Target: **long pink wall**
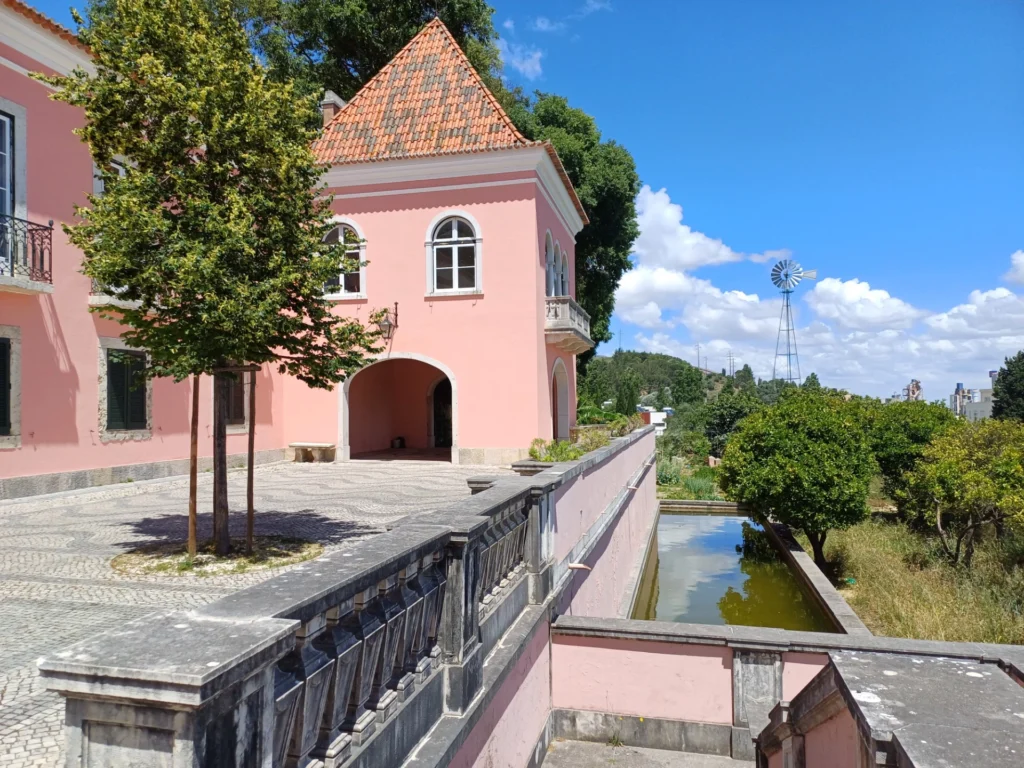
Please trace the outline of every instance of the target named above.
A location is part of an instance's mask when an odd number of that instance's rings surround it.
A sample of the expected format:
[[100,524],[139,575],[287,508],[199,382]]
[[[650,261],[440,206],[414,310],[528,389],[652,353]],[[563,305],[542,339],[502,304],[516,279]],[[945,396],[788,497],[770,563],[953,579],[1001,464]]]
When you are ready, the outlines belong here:
[[[554,494],[555,522],[554,553],[555,561],[560,562],[566,557],[585,532],[590,529],[644,461],[655,449],[655,437],[652,431],[624,450],[559,487]],[[643,496],[646,504],[651,498],[650,487],[644,486],[644,493],[637,492],[637,496]]]
[[823,653],[784,652],[782,656],[783,666],[783,700],[792,701],[795,697],[828,663],[828,655]]
[[855,720],[848,710],[844,708],[836,716],[821,724],[807,733],[804,742],[806,768],[858,768],[858,757],[860,750],[859,738]]
[[698,722],[732,724],[732,651],[729,647],[554,635],[552,646],[552,703],[555,708],[594,711],[615,714]]
[[546,725],[551,708],[551,693],[549,685],[551,665],[547,623],[538,627],[524,652],[450,764],[451,768],[524,768],[529,764],[533,751]]

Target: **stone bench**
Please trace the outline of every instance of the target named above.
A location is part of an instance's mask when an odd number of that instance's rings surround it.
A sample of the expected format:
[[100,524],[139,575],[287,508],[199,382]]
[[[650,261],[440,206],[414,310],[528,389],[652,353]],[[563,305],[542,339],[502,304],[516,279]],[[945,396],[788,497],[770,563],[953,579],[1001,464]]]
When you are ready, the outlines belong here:
[[289,443],[289,450],[292,454],[292,460],[296,462],[334,462],[336,454],[336,445],[329,443],[299,442]]

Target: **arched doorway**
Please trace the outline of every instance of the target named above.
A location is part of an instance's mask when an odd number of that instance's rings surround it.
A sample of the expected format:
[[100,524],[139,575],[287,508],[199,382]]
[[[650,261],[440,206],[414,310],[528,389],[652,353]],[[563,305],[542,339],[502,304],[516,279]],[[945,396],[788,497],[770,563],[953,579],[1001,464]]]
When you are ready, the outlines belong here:
[[[424,356],[407,353],[393,353],[351,375],[341,389],[339,415],[339,459],[405,459],[458,461],[457,389],[454,377],[445,365]],[[400,441],[401,447],[395,447],[395,441]]]
[[570,417],[569,394],[569,383],[568,374],[564,363],[560,358],[555,361],[552,371],[551,384],[551,405],[553,436],[555,440],[568,440],[570,436],[570,430],[569,421]]

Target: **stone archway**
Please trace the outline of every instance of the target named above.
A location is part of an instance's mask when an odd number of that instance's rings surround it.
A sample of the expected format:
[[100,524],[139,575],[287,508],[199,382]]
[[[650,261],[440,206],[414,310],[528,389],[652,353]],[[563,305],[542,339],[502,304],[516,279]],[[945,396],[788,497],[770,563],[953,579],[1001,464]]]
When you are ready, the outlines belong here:
[[569,440],[570,434],[569,376],[564,363],[560,358],[555,361],[552,369],[551,384],[551,404],[553,439],[560,440]]
[[[410,353],[392,353],[355,373],[346,380],[339,394],[339,461],[362,457],[375,458],[444,459],[458,464],[458,392],[455,377],[447,366],[426,356]],[[396,451],[391,448],[392,439],[402,437],[406,448]]]

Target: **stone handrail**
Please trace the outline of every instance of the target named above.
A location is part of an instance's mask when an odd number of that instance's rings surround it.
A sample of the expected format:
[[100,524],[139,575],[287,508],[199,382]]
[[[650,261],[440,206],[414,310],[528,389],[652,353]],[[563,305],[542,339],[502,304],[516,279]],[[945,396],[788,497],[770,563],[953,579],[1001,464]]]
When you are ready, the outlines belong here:
[[550,590],[552,561],[541,542],[557,487],[625,449],[652,429],[644,428],[576,461],[557,465],[535,477],[505,477],[443,511],[403,518],[386,532],[324,556],[196,610],[157,613],[92,638],[39,661],[39,670],[49,688],[66,696],[67,763],[85,768],[133,762],[140,753],[153,754],[147,765],[188,765],[197,768],[350,766],[397,765],[445,713],[462,713],[479,691],[485,651],[480,639],[501,637],[528,603],[542,604]]

